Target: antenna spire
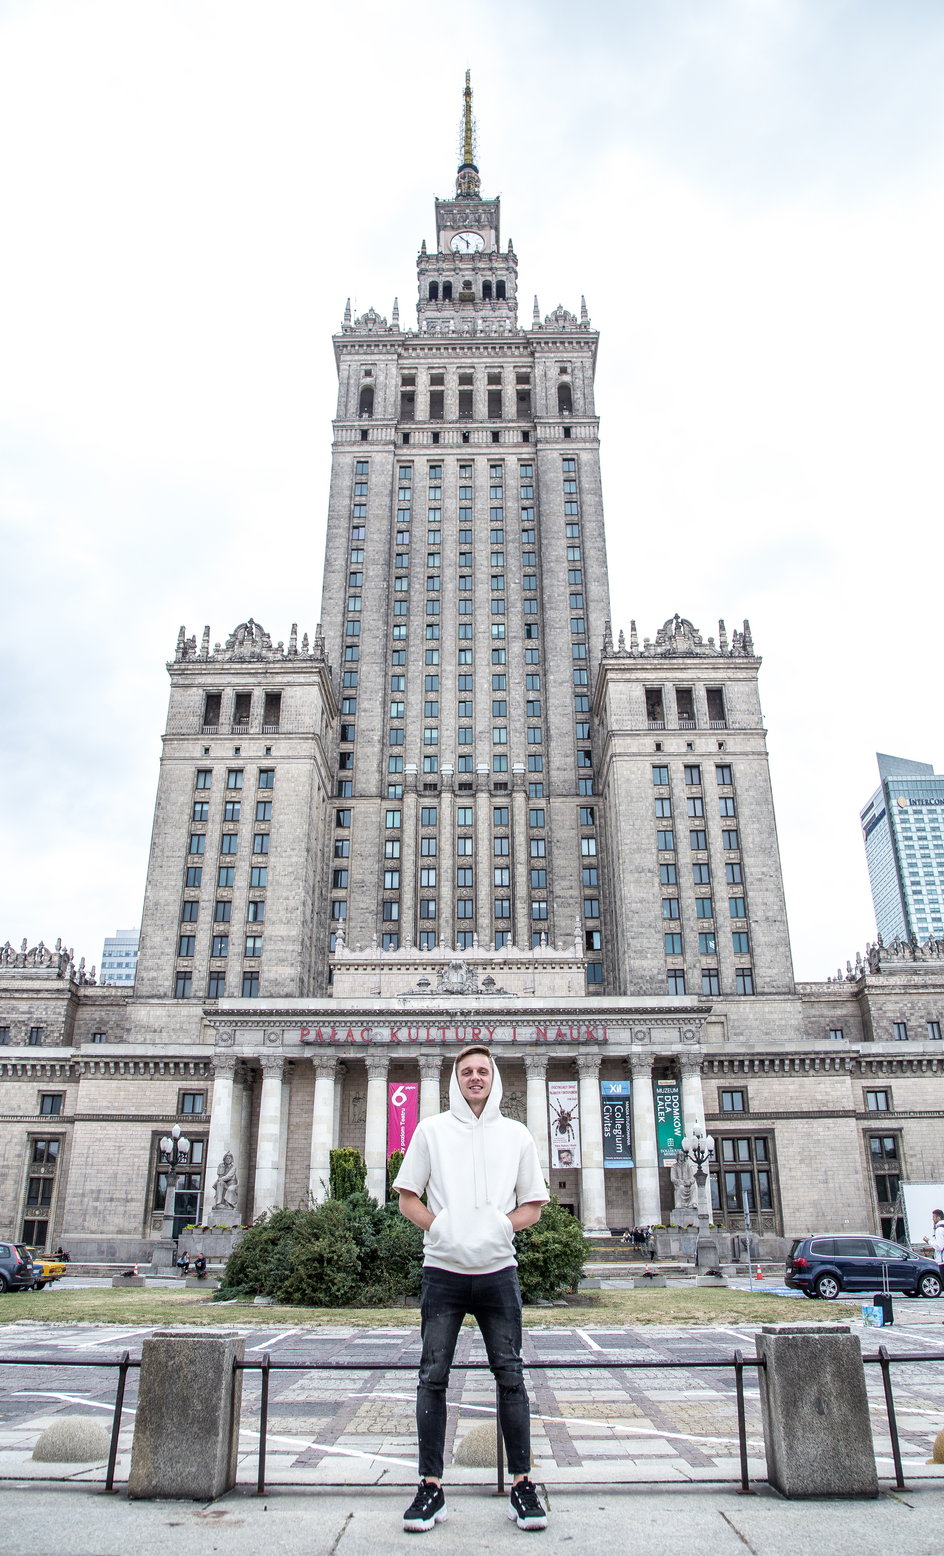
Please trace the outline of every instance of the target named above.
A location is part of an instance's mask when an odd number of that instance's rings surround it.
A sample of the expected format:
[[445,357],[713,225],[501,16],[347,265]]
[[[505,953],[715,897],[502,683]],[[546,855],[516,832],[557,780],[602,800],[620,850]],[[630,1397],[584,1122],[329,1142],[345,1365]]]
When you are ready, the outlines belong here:
[[472,112],[472,104],[471,71],[466,69],[465,79],[463,114],[461,125],[461,162],[457,173],[456,188],[458,197],[480,198],[480,182],[478,169],[475,163],[475,123]]

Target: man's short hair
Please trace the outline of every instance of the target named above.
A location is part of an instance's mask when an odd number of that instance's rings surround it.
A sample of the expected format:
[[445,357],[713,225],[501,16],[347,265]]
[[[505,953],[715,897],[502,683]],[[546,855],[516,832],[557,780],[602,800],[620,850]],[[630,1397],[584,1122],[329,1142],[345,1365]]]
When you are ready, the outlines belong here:
[[937,1216],[944,1220],[944,1210],[940,1209],[932,1209],[932,1216]]
[[456,1071],[461,1061],[474,1054],[480,1054],[488,1058],[493,1071],[494,1069],[494,1062],[490,1051],[488,1047],[482,1044],[472,1044],[460,1051],[455,1061]]

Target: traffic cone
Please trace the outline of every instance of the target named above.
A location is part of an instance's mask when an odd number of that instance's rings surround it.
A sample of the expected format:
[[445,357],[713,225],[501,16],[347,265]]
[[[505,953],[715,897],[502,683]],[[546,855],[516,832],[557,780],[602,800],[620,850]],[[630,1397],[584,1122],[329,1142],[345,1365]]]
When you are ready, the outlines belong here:
[[138,1268],[137,1264],[134,1264],[133,1269],[133,1276],[136,1277],[138,1276]]
[[757,1266],[755,1278],[758,1282],[762,1282],[764,1278],[762,1269],[759,1263]]

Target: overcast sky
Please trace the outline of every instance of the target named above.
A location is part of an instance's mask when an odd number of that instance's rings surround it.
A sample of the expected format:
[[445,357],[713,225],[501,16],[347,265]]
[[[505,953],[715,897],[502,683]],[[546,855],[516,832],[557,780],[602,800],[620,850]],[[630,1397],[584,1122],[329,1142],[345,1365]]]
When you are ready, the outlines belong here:
[[299,0],[0,0],[0,472],[4,661],[0,685],[0,941],[61,937],[97,964],[105,935],[139,922],[167,691],[166,670],[180,624],[218,640],[251,614],[277,639],[317,623],[336,378],[331,345],[347,299],[415,323],[415,253],[434,237],[433,196],[453,191],[464,69],[472,67],[483,193],[501,195],[503,231],[519,255],[523,324],[536,291],[544,313],[585,296],[601,341],[597,386],[615,625],[649,636],[677,610],[708,635],[750,619],[758,653],[797,976],[824,978],[876,932],[857,813],[876,785],[877,749],[944,766],[941,708],[944,10],[938,0],[542,0],[478,0],[474,7],[426,8],[364,0],[350,10]]

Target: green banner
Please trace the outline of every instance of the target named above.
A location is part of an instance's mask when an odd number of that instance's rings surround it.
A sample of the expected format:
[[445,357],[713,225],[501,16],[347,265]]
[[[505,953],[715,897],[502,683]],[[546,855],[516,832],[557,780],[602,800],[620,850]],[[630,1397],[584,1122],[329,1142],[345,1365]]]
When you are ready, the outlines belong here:
[[669,1164],[680,1150],[684,1131],[681,1103],[680,1085],[677,1080],[658,1080],[654,1083],[657,1132],[658,1158],[661,1165]]

